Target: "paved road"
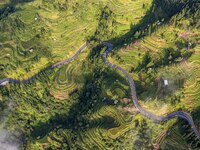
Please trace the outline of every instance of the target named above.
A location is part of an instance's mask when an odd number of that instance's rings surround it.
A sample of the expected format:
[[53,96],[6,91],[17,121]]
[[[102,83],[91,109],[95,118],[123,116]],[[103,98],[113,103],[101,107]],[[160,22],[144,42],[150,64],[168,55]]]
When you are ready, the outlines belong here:
[[172,118],[179,117],[184,119],[190,124],[192,129],[196,135],[199,139],[200,141],[200,134],[195,125],[192,118],[188,113],[181,111],[179,111],[173,112],[165,116],[158,116],[144,109],[139,105],[137,97],[135,84],[133,80],[127,71],[116,65],[111,63],[107,60],[107,56],[110,51],[112,51],[113,47],[113,45],[112,44],[107,42],[103,42],[104,45],[107,46],[107,50],[104,52],[103,56],[103,60],[105,64],[109,66],[122,72],[128,79],[131,89],[131,93],[133,102],[137,110],[144,115],[149,118],[153,120],[160,121],[166,121]]
[[46,71],[49,70],[54,69],[64,64],[66,64],[74,60],[78,55],[79,54],[87,47],[87,43],[85,43],[74,55],[67,59],[57,63],[52,66],[49,67],[43,70],[29,78],[24,80],[18,80],[10,78],[5,78],[0,80],[0,86],[3,85],[7,84],[7,83],[22,84],[20,83],[24,84],[28,83],[42,74]]
[[[187,113],[182,111],[177,111],[169,114],[165,116],[158,116],[149,112],[144,109],[139,105],[138,100],[136,94],[136,90],[134,82],[128,72],[116,65],[111,63],[107,60],[107,56],[109,52],[113,49],[113,45],[112,44],[107,42],[103,42],[104,45],[108,47],[104,54],[103,55],[103,60],[107,65],[120,71],[127,77],[131,88],[132,99],[135,106],[138,110],[139,112],[153,120],[164,121],[166,121],[172,118],[176,117],[180,117],[188,121],[189,124],[191,125],[192,129],[200,140],[200,134],[196,128],[193,121],[192,117]],[[7,84],[7,83],[22,84],[30,83],[30,81],[36,78],[46,71],[47,70],[54,69],[64,64],[66,64],[72,61],[87,47],[87,43],[86,43],[72,56],[70,58],[63,61],[57,63],[52,66],[49,67],[27,79],[23,80],[18,80],[10,78],[1,79],[0,81],[0,85]]]

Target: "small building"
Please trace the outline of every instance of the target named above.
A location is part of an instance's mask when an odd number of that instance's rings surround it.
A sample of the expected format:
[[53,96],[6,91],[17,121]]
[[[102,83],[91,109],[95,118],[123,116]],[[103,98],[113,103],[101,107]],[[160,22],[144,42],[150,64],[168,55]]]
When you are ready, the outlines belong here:
[[30,49],[29,52],[33,52],[33,49]]
[[168,80],[164,80],[164,85],[167,86],[169,85]]
[[117,100],[115,100],[114,102],[115,106],[119,101]]
[[9,83],[8,81],[3,81],[5,82],[0,83],[1,86],[5,85]]

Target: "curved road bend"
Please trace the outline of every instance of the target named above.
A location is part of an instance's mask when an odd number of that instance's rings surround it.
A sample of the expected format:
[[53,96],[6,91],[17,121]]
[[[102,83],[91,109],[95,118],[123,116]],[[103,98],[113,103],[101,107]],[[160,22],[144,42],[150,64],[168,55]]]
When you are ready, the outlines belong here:
[[[112,50],[113,46],[113,45],[107,42],[103,42],[104,45],[108,47],[104,54],[103,55],[103,60],[107,65],[120,71],[128,78],[131,89],[132,99],[135,106],[138,110],[141,113],[149,118],[153,120],[164,121],[168,120],[175,117],[180,117],[188,121],[189,124],[191,125],[192,129],[200,140],[200,134],[196,128],[193,121],[192,117],[187,113],[182,111],[177,111],[169,114],[165,116],[158,116],[149,112],[144,109],[139,105],[138,100],[136,94],[136,90],[134,82],[128,72],[123,69],[120,67],[111,63],[107,60],[107,56],[110,51]],[[0,85],[2,85],[4,83],[9,83],[20,84],[20,83],[24,84],[28,83],[32,80],[36,78],[41,74],[50,69],[54,69],[60,66],[68,63],[72,61],[87,47],[87,43],[85,43],[74,55],[67,59],[57,63],[52,66],[49,67],[38,73],[27,79],[23,80],[18,80],[10,78],[5,78],[0,80]]]
[[7,84],[8,83],[20,84],[21,83],[23,84],[30,83],[30,81],[31,81],[39,76],[46,71],[52,69],[54,69],[60,66],[68,63],[74,60],[87,46],[87,43],[86,43],[78,49],[74,55],[67,59],[57,63],[52,66],[48,67],[45,69],[36,74],[31,77],[27,79],[22,80],[18,80],[10,78],[5,78],[0,80],[0,86],[3,85]]
[[137,110],[145,116],[153,120],[160,121],[166,121],[172,118],[179,117],[184,119],[190,124],[192,129],[196,135],[199,139],[200,141],[200,134],[195,125],[192,118],[188,113],[181,111],[179,111],[173,112],[165,116],[158,116],[144,109],[139,105],[137,97],[135,84],[133,80],[127,71],[116,65],[111,63],[107,60],[107,56],[109,52],[113,49],[113,45],[112,44],[107,42],[103,42],[104,45],[107,46],[107,50],[104,52],[103,56],[103,60],[105,64],[109,66],[122,72],[128,79],[131,89],[131,93],[133,102]]

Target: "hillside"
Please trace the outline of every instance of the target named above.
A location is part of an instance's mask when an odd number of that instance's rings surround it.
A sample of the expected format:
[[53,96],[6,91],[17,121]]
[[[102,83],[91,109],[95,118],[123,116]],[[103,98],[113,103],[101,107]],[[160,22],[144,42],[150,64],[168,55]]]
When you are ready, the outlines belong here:
[[[0,4],[0,79],[9,78],[20,80],[29,79],[37,73],[43,71],[38,77],[33,79],[27,84],[15,84],[11,83],[0,87],[0,94],[1,128],[6,130],[16,141],[16,148],[29,150],[46,149],[101,149],[152,149],[158,146],[162,149],[200,149],[200,142],[189,125],[185,120],[177,118],[162,122],[154,121],[142,115],[134,106],[132,102],[130,88],[127,78],[120,72],[106,65],[102,60],[102,55],[106,48],[101,42],[108,41],[114,45],[112,52],[108,56],[109,61],[128,71],[136,85],[136,90],[140,105],[147,110],[158,115],[165,115],[178,110],[185,111],[191,115],[198,130],[200,126],[200,85],[199,81],[200,67],[200,8],[199,2],[194,0],[165,0],[161,2],[157,0],[99,0],[95,1],[91,0],[18,0],[2,0]],[[44,70],[54,64],[72,57],[82,45],[88,43],[87,47],[72,61],[57,68]],[[165,80],[169,85],[163,85]]]

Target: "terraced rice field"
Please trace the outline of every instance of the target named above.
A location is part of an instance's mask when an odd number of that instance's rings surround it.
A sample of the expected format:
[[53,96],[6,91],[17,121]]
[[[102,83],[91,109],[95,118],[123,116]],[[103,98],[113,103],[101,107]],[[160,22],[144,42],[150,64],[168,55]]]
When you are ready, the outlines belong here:
[[57,70],[54,76],[50,87],[50,91],[51,95],[58,99],[63,100],[69,99],[70,95],[71,95],[75,92],[76,92],[83,86],[84,82],[83,74],[82,69],[83,62],[86,61],[89,50],[90,49],[87,49],[79,55],[74,61],[69,64],[67,64],[58,69]]
[[[154,113],[162,115],[167,114],[178,109],[181,109],[192,113],[199,108],[200,90],[199,78],[200,72],[199,66],[200,54],[199,40],[200,36],[198,31],[195,28],[186,30],[179,27],[177,27],[172,24],[168,25],[160,24],[156,32],[149,35],[140,40],[134,41],[132,44],[118,50],[111,55],[110,54],[109,60],[114,64],[116,64],[129,71],[135,81],[142,82],[146,80],[145,78],[153,78],[152,84],[157,87],[149,86],[150,88],[146,87],[145,82],[142,86],[147,90],[140,94],[138,94],[140,99],[140,103],[142,107],[147,109]],[[180,59],[178,63],[170,65],[166,67],[160,68],[154,70],[154,68],[149,68],[147,72],[142,70],[138,72],[134,71],[144,57],[145,53],[148,52],[150,53],[151,57],[156,57],[156,55],[160,53],[161,50],[169,47],[176,48],[177,46],[176,40],[181,39],[193,43],[194,41],[196,46],[193,48],[186,46],[187,51],[192,51],[193,53],[188,60],[184,59]],[[173,104],[167,103],[176,96],[181,95],[179,102],[177,102],[175,106]],[[168,88],[160,85],[165,84],[160,82],[161,77],[163,79],[167,79],[169,83]],[[169,89],[172,90],[169,95],[162,94]],[[198,115],[196,115],[195,123],[199,126]],[[190,131],[190,135],[186,134],[183,140],[187,139],[187,137],[193,136]],[[173,141],[169,142],[167,137],[166,143],[168,142],[173,146]],[[171,125],[176,121],[172,119],[172,122],[168,124]],[[188,145],[187,145],[181,149],[186,149]],[[137,90],[141,88],[138,84]],[[173,140],[173,137],[168,139]],[[159,96],[162,91],[161,97]],[[158,96],[156,98],[154,94]],[[168,144],[167,147],[171,147]]]
[[[167,130],[169,126],[173,125],[176,120],[171,120],[166,123],[158,124],[144,117],[136,111],[130,99],[130,88],[126,79],[120,73],[101,66],[101,62],[95,66],[91,66],[90,71],[94,71],[93,67],[99,70],[105,70],[109,73],[103,75],[101,80],[97,77],[101,83],[91,82],[83,77],[93,78],[96,74],[88,71],[85,64],[89,61],[90,47],[83,52],[72,62],[56,69],[46,72],[29,84],[23,85],[7,85],[4,87],[0,87],[0,101],[13,98],[15,106],[7,121],[8,127],[12,132],[17,131],[25,133],[31,138],[27,140],[27,149],[96,149],[139,149],[144,146],[148,149],[152,149],[152,142],[161,131]],[[0,78],[9,77],[20,79],[24,79],[29,77],[50,65],[70,57],[84,44],[89,37],[94,35],[97,29],[101,25],[100,19],[102,13],[107,7],[113,17],[110,22],[108,21],[106,32],[111,33],[112,37],[105,37],[101,40],[107,40],[119,37],[127,33],[132,25],[137,24],[145,15],[153,0],[89,0],[85,1],[75,0],[68,0],[67,4],[65,0],[36,0],[34,1],[16,5],[17,10],[1,20],[0,29]],[[179,63],[170,65],[156,70],[148,69],[147,73],[142,70],[138,72],[134,70],[139,64],[148,51],[154,57],[165,48],[169,47],[176,48],[175,41],[179,38],[188,40],[184,33],[184,29],[180,29],[171,23],[166,25],[161,23],[156,32],[136,41],[129,45],[124,44],[124,48],[119,50],[115,48],[113,55],[110,55],[109,60],[114,63],[129,71],[133,78],[137,84],[138,94],[141,106],[154,113],[160,115],[166,114],[174,110],[181,109],[192,111],[194,107],[200,107],[199,97],[200,92],[199,77],[200,51],[199,42],[195,41],[200,37],[193,36],[199,31],[193,30],[189,39],[194,40],[197,45],[191,50],[195,53],[187,60],[180,60]],[[161,77],[169,80],[171,91],[171,95],[166,94],[169,89],[163,87]],[[173,97],[177,97],[184,92],[184,97],[179,97],[180,101],[172,103]],[[174,75],[184,79],[184,84],[180,83],[174,79]],[[82,95],[85,98],[79,99]],[[4,5],[7,1],[2,1]],[[0,8],[4,6],[0,3]],[[86,93],[83,92],[87,89]]]
[[169,149],[186,150],[191,149],[191,146],[185,142],[184,141],[183,137],[175,130],[177,129],[172,129],[167,133],[166,134],[166,140],[165,138],[164,142],[160,143],[161,144],[160,147],[162,149],[171,150]]
[[[110,78],[106,78],[101,88],[103,97],[98,104],[93,106],[94,112],[88,109],[90,115],[84,115],[84,110],[81,116],[81,121],[77,115],[78,127],[75,131],[68,122],[61,124],[58,123],[58,128],[51,129],[51,118],[58,118],[63,115],[67,115],[76,103],[77,99],[75,99],[82,89],[85,83],[84,74],[84,64],[88,60],[88,56],[91,49],[88,49],[83,52],[72,62],[56,69],[55,71],[51,70],[46,72],[37,79],[32,81],[30,85],[7,85],[12,88],[11,95],[15,102],[16,107],[10,115],[9,119],[7,120],[8,124],[16,123],[15,126],[10,126],[11,131],[18,129],[22,132],[29,133],[34,138],[27,143],[27,149],[43,149],[51,147],[55,149],[68,147],[72,148],[93,149],[105,149],[115,147],[114,142],[117,141],[116,148],[120,149],[121,138],[134,127],[134,120],[132,116],[125,111],[122,113],[123,109],[119,106],[125,104],[122,100],[116,106],[113,101],[128,97],[129,86],[126,81],[119,75],[114,72],[111,74]],[[86,1],[69,1],[68,4],[63,0],[50,1],[37,0],[34,1],[16,5],[17,11],[8,15],[7,17],[2,19],[2,23],[0,26],[0,51],[2,52],[0,58],[0,78],[9,77],[17,79],[25,79],[29,77],[50,65],[70,57],[85,43],[87,38],[93,35],[99,25],[99,19],[102,12],[106,6],[114,15],[112,22],[107,28],[108,32],[112,33],[113,37],[107,37],[105,40],[115,37],[119,37],[129,31],[131,24],[137,24],[151,5],[152,0],[136,1],[127,0],[107,1],[108,0],[94,1],[90,0]],[[133,139],[128,139],[129,147],[132,147],[131,140]],[[32,128],[26,128],[29,123]],[[85,120],[89,123],[84,125]],[[43,131],[40,128],[46,127]],[[98,99],[93,102],[97,103]]]
[[199,102],[200,96],[200,71],[199,67],[200,63],[200,48],[198,45],[195,49],[195,53],[193,55],[185,65],[189,68],[192,69],[192,73],[190,77],[186,83],[185,88],[185,92],[186,100],[184,101],[185,105],[186,103],[187,109],[193,109],[195,105],[195,107],[199,107],[200,101]]
[[[37,1],[29,2],[23,5],[19,4],[15,7],[18,9],[15,13],[9,15],[3,22],[0,27],[1,39],[1,51],[4,53],[1,56],[1,63],[0,65],[3,70],[0,76],[24,79],[29,77],[44,68],[51,64],[62,60],[68,58],[86,41],[87,37],[93,34],[97,28],[98,22],[97,16],[100,15],[101,9],[107,6],[115,15],[115,21],[113,25],[108,27],[111,32],[118,32],[114,35],[117,37],[126,32],[130,29],[130,22],[137,23],[141,17],[145,15],[145,11],[150,7],[151,1],[144,0],[145,8],[142,8],[140,1],[130,1],[132,0],[125,1],[121,0],[108,2],[107,0],[101,1],[90,1],[85,2],[77,1],[70,1],[67,3],[63,0],[52,1],[51,3],[40,0]],[[134,11],[134,17],[132,14]]]

